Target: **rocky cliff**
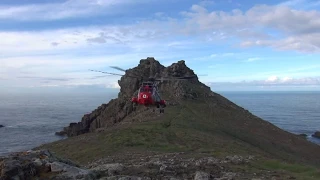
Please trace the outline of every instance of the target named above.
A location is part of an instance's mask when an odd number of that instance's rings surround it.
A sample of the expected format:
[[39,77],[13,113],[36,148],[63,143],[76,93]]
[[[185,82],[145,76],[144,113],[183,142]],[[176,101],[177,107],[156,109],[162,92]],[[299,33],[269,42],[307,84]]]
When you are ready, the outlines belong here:
[[[185,99],[189,98],[194,99],[200,96],[209,96],[213,94],[210,89],[202,83],[196,78],[188,80],[169,80],[165,77],[179,77],[195,75],[194,71],[187,67],[184,60],[181,60],[176,63],[173,63],[171,66],[165,67],[153,58],[149,58],[145,59],[141,59],[137,67],[127,70],[118,82],[120,86],[120,91],[117,98],[112,100],[106,104],[103,104],[89,114],[84,115],[81,121],[77,123],[70,123],[70,125],[57,134],[67,134],[69,137],[78,135],[89,132],[93,132],[97,129],[101,128],[110,127],[120,122],[132,112],[132,105],[130,101],[132,97],[137,95],[138,88],[142,81],[150,77],[159,78],[164,78],[164,81],[158,86],[162,96],[170,104],[177,104],[180,99]],[[132,76],[140,76],[143,78],[136,78]],[[201,88],[201,91],[194,88]]]

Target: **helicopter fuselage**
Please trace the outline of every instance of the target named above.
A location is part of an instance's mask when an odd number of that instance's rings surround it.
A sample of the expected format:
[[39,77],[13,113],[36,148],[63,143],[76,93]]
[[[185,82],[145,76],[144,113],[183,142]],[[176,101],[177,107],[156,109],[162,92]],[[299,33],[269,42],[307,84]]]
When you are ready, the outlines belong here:
[[157,108],[161,107],[165,107],[166,105],[164,100],[162,100],[158,92],[157,88],[154,84],[153,82],[144,82],[139,89],[137,97],[133,97],[132,100],[133,103],[142,105],[146,106],[150,106],[154,105],[158,107]]

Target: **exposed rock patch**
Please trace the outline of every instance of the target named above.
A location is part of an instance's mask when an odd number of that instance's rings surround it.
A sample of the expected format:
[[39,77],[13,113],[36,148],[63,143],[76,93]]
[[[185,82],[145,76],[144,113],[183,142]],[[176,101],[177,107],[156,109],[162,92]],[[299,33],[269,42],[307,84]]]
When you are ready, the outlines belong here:
[[298,134],[298,136],[303,138],[306,139],[308,135],[306,134]]
[[23,179],[32,179],[37,178],[42,180],[49,179],[82,179],[87,178],[95,179],[96,177],[94,173],[88,170],[80,168],[76,165],[70,161],[64,160],[56,157],[46,150],[37,151],[30,151],[24,152],[14,153],[8,156],[0,158],[0,180]]
[[317,131],[313,134],[312,135],[313,137],[318,138],[320,139],[320,131]]
[[52,180],[142,180],[162,179],[169,180],[188,179],[207,180],[257,179],[289,179],[295,179],[295,177],[290,176],[277,172],[273,172],[263,169],[252,172],[252,170],[238,169],[232,168],[238,165],[251,167],[251,163],[257,160],[254,156],[246,156],[234,155],[220,158],[204,154],[199,157],[192,157],[192,154],[180,152],[181,153],[147,154],[137,154],[130,152],[117,156],[109,156],[91,163],[84,167],[81,167],[70,161],[56,157],[49,150],[30,151],[15,153],[5,157],[0,157],[0,180],[23,179]]

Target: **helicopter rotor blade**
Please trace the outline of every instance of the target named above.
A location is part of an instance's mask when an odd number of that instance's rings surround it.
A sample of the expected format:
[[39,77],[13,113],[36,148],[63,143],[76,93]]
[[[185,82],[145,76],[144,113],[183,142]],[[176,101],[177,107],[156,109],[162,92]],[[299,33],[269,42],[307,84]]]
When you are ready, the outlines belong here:
[[[117,66],[110,66],[110,67],[124,72],[128,72],[126,70],[121,68]],[[131,72],[129,73],[133,75],[134,76],[129,75],[130,77],[134,77],[135,76],[137,78],[141,79],[141,76],[140,76],[133,72]]]
[[121,68],[116,66],[115,66],[110,66],[110,67],[124,72],[127,71]]
[[[90,70],[89,68],[90,71],[103,73],[111,75],[124,76],[123,74],[120,74],[107,72],[95,70]],[[126,75],[128,77],[137,78],[141,78],[137,76]]]
[[92,70],[89,69],[90,71],[103,73],[113,75],[123,76],[123,75],[115,73],[103,72],[104,71]]

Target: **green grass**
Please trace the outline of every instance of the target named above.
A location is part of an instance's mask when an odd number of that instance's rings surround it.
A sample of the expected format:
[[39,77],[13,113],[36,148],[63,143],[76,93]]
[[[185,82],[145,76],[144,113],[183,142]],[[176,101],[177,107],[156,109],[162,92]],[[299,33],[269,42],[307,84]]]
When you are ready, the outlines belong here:
[[[227,136],[217,129],[214,123],[206,118],[207,114],[203,113],[195,115],[196,108],[192,107],[192,102],[190,106],[178,106],[167,108],[164,115],[155,121],[141,122],[98,133],[90,133],[43,145],[38,148],[48,148],[55,152],[60,156],[81,164],[85,164],[94,160],[123,151],[154,151],[162,153],[167,152],[210,152],[217,156],[222,156],[229,153],[244,154],[248,154],[251,152],[250,148],[238,143]],[[203,107],[199,109],[205,110]]]
[[286,162],[273,159],[268,159],[270,160],[263,159],[265,160],[261,160],[254,163],[254,166],[257,168],[264,169],[272,171],[278,171],[290,174],[300,180],[316,180],[320,179],[320,173],[319,169],[316,168],[311,166],[300,164],[290,163],[286,163]]

